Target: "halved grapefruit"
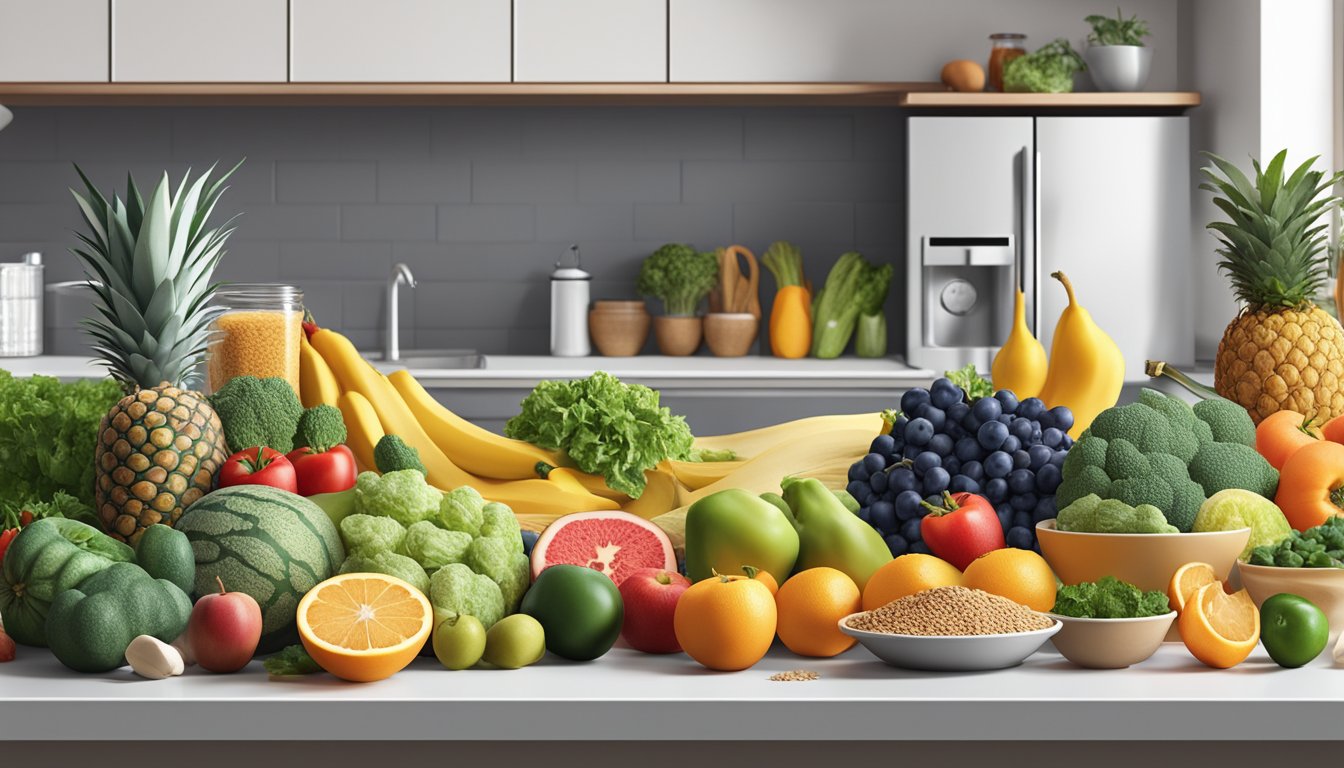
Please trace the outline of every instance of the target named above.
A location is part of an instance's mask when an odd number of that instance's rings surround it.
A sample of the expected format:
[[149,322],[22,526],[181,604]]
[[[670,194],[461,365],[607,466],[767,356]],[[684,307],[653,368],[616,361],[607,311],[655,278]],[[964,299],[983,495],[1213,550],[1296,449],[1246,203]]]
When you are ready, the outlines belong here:
[[569,514],[554,521],[542,532],[533,547],[531,555],[531,573],[534,580],[547,567],[558,564],[570,564],[591,568],[605,573],[619,586],[630,574],[642,568],[659,568],[675,572],[677,564],[672,544],[664,532],[648,520],[620,511],[595,511]]

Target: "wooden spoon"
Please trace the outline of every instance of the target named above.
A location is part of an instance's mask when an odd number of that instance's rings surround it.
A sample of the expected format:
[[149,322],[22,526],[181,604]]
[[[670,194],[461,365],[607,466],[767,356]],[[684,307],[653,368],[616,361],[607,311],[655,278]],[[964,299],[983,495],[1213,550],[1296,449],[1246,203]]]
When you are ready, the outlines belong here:
[[[732,312],[741,313],[749,313],[759,319],[760,315],[759,292],[759,269],[756,257],[747,247],[734,245],[727,248],[732,270],[737,273],[737,289],[732,302]],[[745,258],[748,267],[746,275],[742,274],[738,259],[739,255]]]
[[741,274],[738,268],[735,256],[731,247],[718,249],[717,254],[719,262],[721,311],[729,313],[738,311],[735,307],[738,285]]

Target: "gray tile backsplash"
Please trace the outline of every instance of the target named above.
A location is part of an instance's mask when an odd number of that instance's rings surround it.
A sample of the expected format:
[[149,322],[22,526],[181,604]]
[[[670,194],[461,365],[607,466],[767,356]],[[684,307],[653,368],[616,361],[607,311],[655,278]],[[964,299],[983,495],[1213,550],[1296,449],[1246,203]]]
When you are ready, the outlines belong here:
[[[489,353],[545,353],[547,345],[549,270],[570,242],[580,243],[595,298],[631,298],[640,259],[665,241],[680,240],[705,248],[739,241],[759,253],[774,239],[791,239],[803,247],[808,276],[819,286],[836,255],[855,248],[875,260],[901,261],[903,250],[903,119],[892,109],[569,108],[21,108],[0,138],[0,262],[32,249],[46,253],[49,282],[81,277],[69,249],[80,218],[67,190],[80,182],[69,164],[78,161],[98,185],[121,192],[129,169],[146,188],[166,169],[177,183],[184,170],[247,158],[218,207],[217,220],[241,213],[220,277],[232,281],[289,281],[301,284],[319,322],[345,330],[359,346],[381,346],[385,313],[385,277],[395,261],[409,263],[421,285],[402,293],[403,345],[426,347],[474,347]],[[898,323],[899,285],[893,287],[888,316]],[[774,280],[762,274],[762,298],[768,310]]]

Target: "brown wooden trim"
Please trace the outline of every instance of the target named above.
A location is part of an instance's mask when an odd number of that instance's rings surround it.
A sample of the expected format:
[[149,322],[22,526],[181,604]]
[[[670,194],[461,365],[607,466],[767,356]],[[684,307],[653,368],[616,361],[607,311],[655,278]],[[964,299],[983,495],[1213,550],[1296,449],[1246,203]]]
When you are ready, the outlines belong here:
[[910,92],[903,94],[899,101],[899,106],[938,108],[1091,108],[1112,107],[1135,108],[1146,107],[1167,109],[1196,107],[1202,101],[1198,92],[1091,92],[1048,94],[1018,93],[963,93],[948,91],[930,91],[926,92]]

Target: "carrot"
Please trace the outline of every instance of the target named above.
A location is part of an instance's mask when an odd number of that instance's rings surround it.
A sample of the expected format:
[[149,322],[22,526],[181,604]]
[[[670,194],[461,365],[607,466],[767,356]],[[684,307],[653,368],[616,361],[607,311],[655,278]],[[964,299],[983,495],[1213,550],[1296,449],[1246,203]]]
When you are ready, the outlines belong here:
[[1280,410],[1262,420],[1256,429],[1256,449],[1271,465],[1280,470],[1291,455],[1304,446],[1320,441],[1322,437],[1321,429],[1314,424],[1311,416],[1305,416],[1289,410]]
[[803,286],[784,286],[779,289],[776,295],[770,318],[770,339],[772,352],[775,356],[792,359],[806,357],[811,346],[812,324],[810,313],[811,298]]
[[1318,441],[1300,448],[1284,462],[1275,501],[1293,528],[1302,531],[1322,524],[1332,517],[1344,515],[1344,445],[1327,441]]

